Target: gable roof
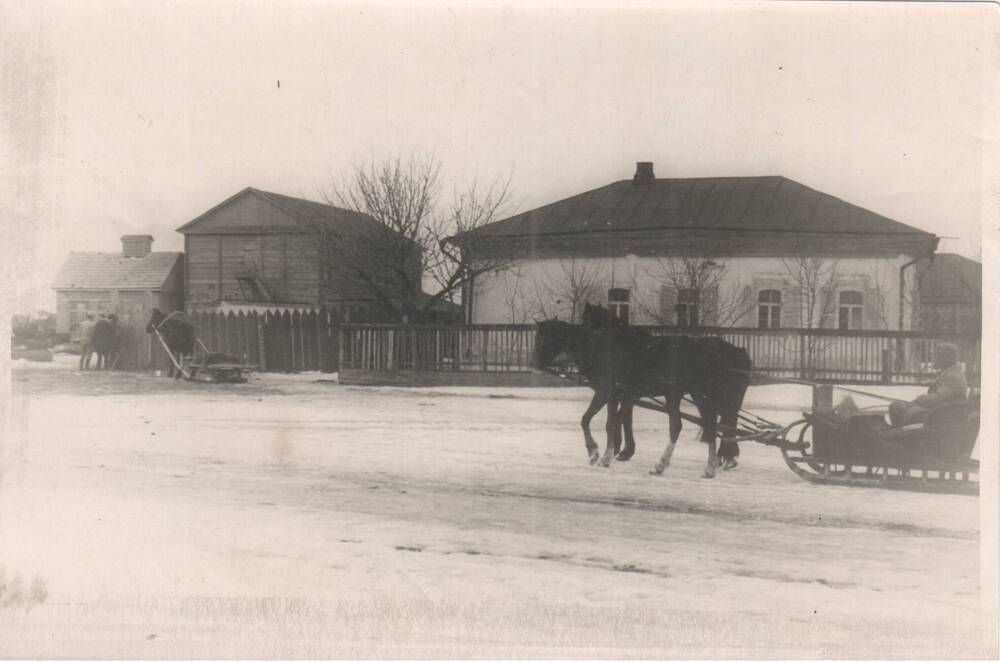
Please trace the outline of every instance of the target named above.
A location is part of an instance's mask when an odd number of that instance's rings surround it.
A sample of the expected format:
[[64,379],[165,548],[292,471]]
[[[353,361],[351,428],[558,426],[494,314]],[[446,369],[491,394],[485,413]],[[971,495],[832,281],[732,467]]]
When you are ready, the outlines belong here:
[[114,289],[163,290],[171,272],[180,260],[182,252],[152,252],[143,257],[127,258],[118,253],[72,252],[66,259],[56,277],[52,287],[57,290],[77,289],[96,290]]
[[253,187],[247,187],[178,228],[177,232],[190,233],[201,222],[217,210],[245,195],[254,195],[281,209],[297,220],[306,224],[305,231],[317,226],[328,226],[332,229],[350,232],[379,230],[383,227],[376,220],[365,214],[326,204],[257,189]]
[[491,238],[668,229],[805,232],[924,236],[931,239],[933,235],[854,205],[781,176],[655,179],[647,183],[635,183],[631,180],[623,180],[498,221],[468,233],[476,238]]

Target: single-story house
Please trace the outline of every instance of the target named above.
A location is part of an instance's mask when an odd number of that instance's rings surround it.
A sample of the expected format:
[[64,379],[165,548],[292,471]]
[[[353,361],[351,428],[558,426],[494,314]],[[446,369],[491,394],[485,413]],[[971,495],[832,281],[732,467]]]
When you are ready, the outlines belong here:
[[915,329],[916,265],[933,255],[938,237],[780,176],[688,178],[655,178],[652,162],[639,162],[633,179],[615,182],[478,228],[472,241],[467,234],[451,238],[456,245],[488,256],[509,255],[509,266],[480,275],[462,294],[467,323],[522,323],[544,318],[578,319],[584,303],[602,303],[633,324],[779,328]]
[[52,286],[57,295],[56,329],[58,333],[68,333],[77,341],[79,324],[87,313],[116,315],[120,324],[126,328],[125,343],[117,368],[144,368],[159,365],[145,328],[154,307],[166,312],[181,309],[183,302],[183,255],[179,252],[152,252],[153,237],[149,235],[126,235],[121,237],[122,249],[120,253],[73,252],[65,260]]

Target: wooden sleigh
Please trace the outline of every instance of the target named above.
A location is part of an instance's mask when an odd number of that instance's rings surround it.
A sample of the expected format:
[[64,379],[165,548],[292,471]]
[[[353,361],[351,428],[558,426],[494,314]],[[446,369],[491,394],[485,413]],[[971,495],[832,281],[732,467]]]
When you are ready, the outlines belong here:
[[248,381],[250,373],[258,369],[256,365],[240,363],[208,361],[213,354],[199,338],[195,339],[202,351],[201,355],[175,357],[169,348],[158,328],[152,329],[174,366],[178,370],[185,380],[207,383],[244,383]]

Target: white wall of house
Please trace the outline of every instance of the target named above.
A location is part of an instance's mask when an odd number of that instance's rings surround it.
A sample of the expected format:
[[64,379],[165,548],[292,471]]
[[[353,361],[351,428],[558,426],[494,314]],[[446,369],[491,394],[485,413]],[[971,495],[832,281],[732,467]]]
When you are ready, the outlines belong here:
[[[818,282],[810,286],[797,272],[794,259],[745,257],[717,259],[704,282],[710,291],[700,297],[698,316],[703,325],[757,327],[766,324],[789,328],[842,328],[874,330],[899,328],[899,270],[911,257],[900,255],[889,258],[824,258],[818,264]],[[677,292],[677,284],[683,284],[685,267],[701,262],[688,258],[624,257],[616,258],[555,258],[520,261],[509,269],[480,275],[475,281],[471,317],[473,323],[523,323],[554,317],[577,322],[584,302],[609,304],[609,290],[617,288],[629,291],[627,311],[631,324],[679,324],[678,315],[694,314],[689,310],[691,293]],[[913,269],[906,269],[904,329],[912,327]],[[619,291],[612,298],[626,298]]]

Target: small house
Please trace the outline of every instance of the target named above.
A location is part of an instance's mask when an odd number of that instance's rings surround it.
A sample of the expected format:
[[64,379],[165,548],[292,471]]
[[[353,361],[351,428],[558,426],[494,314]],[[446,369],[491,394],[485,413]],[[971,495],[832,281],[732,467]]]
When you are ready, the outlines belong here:
[[152,252],[153,237],[149,235],[126,235],[121,237],[122,249],[119,253],[73,252],[65,260],[52,286],[57,296],[56,328],[58,333],[67,333],[77,341],[79,325],[87,314],[115,314],[120,324],[125,327],[124,346],[116,367],[127,369],[146,368],[160,364],[145,328],[153,308],[168,311],[181,309],[183,302],[183,255],[178,252]]

